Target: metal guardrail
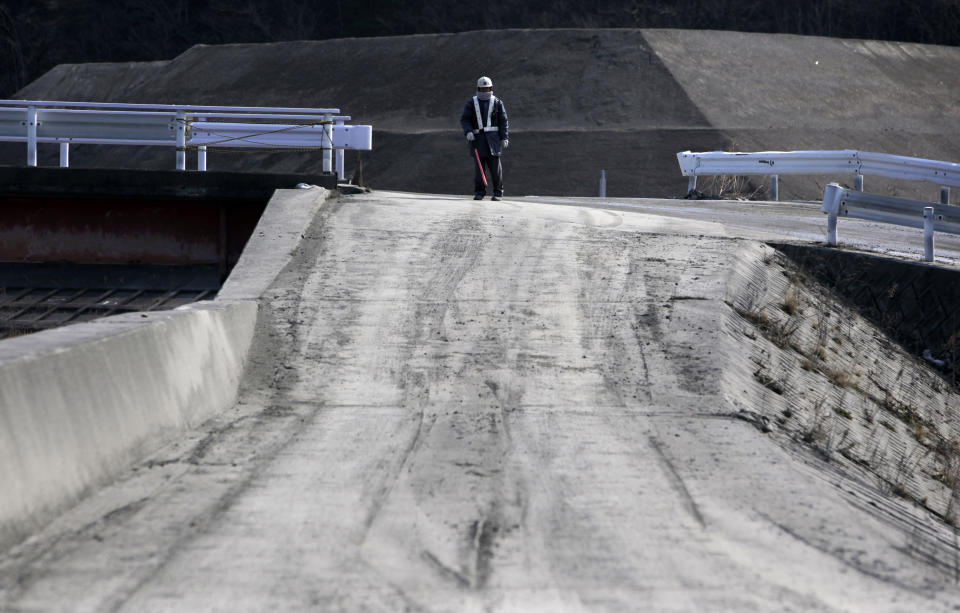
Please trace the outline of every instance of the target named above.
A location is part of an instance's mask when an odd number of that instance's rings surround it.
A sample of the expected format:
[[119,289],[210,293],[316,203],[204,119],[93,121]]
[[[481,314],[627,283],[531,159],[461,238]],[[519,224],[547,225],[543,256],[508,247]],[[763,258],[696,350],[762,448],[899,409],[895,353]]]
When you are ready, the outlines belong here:
[[770,175],[770,191],[772,200],[778,200],[778,175],[789,174],[846,174],[854,176],[855,189],[863,191],[863,175],[873,175],[905,180],[925,181],[941,185],[940,202],[946,205],[949,201],[949,188],[960,186],[960,164],[941,161],[851,150],[830,151],[757,152],[753,153],[709,152],[696,153],[688,151],[677,153],[678,161],[683,176],[689,177],[688,191],[692,192],[696,187],[697,176],[716,175]]
[[69,167],[69,144],[142,145],[176,147],[176,169],[186,170],[186,150],[198,150],[198,171],[206,170],[208,148],[320,149],[323,153],[323,172],[333,172],[335,151],[338,177],[344,179],[343,154],[345,149],[372,150],[372,127],[367,125],[346,125],[351,116],[339,115],[337,108],[195,106],[48,101],[0,100],[0,141],[25,142],[27,146],[27,166],[37,166],[37,148],[40,143],[58,143],[60,147],[60,167]]
[[845,189],[834,182],[826,186],[821,210],[828,215],[827,242],[831,245],[837,245],[837,223],[840,216],[923,229],[924,249],[924,260],[930,262],[934,261],[934,231],[956,234],[960,234],[960,207],[944,204],[936,205],[932,203],[866,193],[857,190]]

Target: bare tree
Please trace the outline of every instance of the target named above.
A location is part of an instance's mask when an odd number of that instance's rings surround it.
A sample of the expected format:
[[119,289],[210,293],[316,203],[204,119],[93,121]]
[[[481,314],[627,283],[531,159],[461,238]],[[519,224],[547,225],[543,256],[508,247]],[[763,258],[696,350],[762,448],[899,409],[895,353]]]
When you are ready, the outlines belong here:
[[27,72],[27,65],[24,55],[22,40],[17,25],[5,7],[0,4],[0,57],[4,63],[0,67],[3,76],[0,80],[0,91],[7,91],[11,92],[19,90],[26,84]]

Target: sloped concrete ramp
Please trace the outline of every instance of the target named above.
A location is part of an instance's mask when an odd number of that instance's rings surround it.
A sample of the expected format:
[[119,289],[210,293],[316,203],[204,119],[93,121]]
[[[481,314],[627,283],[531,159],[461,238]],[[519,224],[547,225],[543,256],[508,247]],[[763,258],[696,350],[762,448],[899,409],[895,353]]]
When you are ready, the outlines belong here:
[[15,611],[264,611],[753,611],[952,610],[960,601],[950,561],[952,534],[946,526],[922,528],[935,535],[932,556],[949,561],[939,567],[916,556],[911,529],[884,522],[827,478],[774,443],[742,411],[752,369],[730,325],[732,295],[770,250],[716,223],[526,201],[478,202],[441,196],[375,192],[326,202],[291,263],[267,292],[239,404],[139,466],[0,559],[0,609]]

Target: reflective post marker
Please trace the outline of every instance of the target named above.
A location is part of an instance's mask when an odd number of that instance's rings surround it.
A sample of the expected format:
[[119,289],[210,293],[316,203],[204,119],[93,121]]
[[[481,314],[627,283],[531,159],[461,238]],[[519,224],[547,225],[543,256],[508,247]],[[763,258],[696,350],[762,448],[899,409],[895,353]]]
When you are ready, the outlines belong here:
[[[336,170],[339,180],[341,181],[345,180],[344,160],[345,152],[343,149],[336,149],[335,155],[336,157],[335,162]],[[344,126],[346,122],[342,119],[338,119],[336,122],[336,126]]]
[[27,166],[33,167],[37,167],[37,119],[38,115],[36,106],[29,106],[27,112],[26,126],[27,128]]
[[176,145],[177,149],[176,158],[176,170],[186,170],[186,152],[185,148],[186,142],[186,120],[184,111],[178,111],[176,115]]
[[323,122],[323,136],[321,141],[322,153],[322,170],[325,174],[333,172],[333,124],[332,115],[325,115]]

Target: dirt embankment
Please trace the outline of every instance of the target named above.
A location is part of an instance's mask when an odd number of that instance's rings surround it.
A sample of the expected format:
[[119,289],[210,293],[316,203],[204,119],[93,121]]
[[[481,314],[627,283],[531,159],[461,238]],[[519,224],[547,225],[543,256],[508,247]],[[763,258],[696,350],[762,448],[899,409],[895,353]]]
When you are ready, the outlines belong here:
[[[860,254],[831,253],[796,245],[781,245],[782,252],[758,243],[758,257],[743,258],[729,279],[727,304],[733,309],[724,331],[740,349],[739,359],[731,360],[724,374],[728,400],[749,420],[840,489],[853,507],[867,510],[883,523],[908,531],[912,555],[952,576],[958,572],[952,527],[957,525],[960,499],[960,400],[955,381],[956,321],[946,321],[938,305],[932,274],[957,274]],[[934,348],[929,358],[941,360],[942,373],[921,358],[922,347]],[[922,338],[903,316],[906,311],[915,323],[923,322],[928,338]],[[858,266],[843,267],[848,258],[861,258]],[[927,304],[914,301],[919,289]],[[882,313],[873,308],[885,302]]]
[[[960,68],[960,50],[938,46],[728,32],[610,29],[606,30],[507,30],[438,35],[195,47],[169,62],[59,66],[17,94],[20,98],[202,104],[338,106],[358,123],[373,124],[375,149],[363,154],[365,182],[375,187],[423,192],[464,193],[471,191],[471,166],[458,124],[459,114],[479,74],[490,75],[510,114],[513,137],[505,161],[507,194],[596,195],[601,168],[607,170],[609,196],[678,196],[686,190],[674,156],[681,150],[772,150],[850,148],[951,160],[960,159],[960,93],[954,79]],[[239,154],[214,152],[210,157],[210,168],[313,172],[319,164],[317,153]],[[77,147],[70,161],[77,166],[172,167],[173,152],[146,149]],[[783,179],[780,197],[819,198],[825,177]],[[4,145],[0,161],[23,164],[23,146]],[[871,188],[909,192],[909,188],[871,179]],[[44,148],[43,163],[55,164],[55,147]],[[346,163],[351,174],[358,156],[351,152]]]

